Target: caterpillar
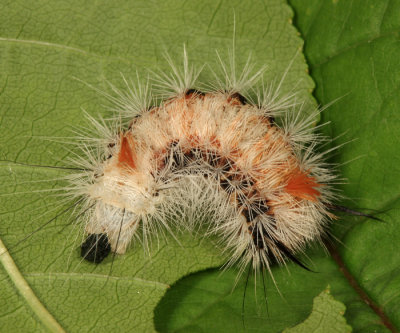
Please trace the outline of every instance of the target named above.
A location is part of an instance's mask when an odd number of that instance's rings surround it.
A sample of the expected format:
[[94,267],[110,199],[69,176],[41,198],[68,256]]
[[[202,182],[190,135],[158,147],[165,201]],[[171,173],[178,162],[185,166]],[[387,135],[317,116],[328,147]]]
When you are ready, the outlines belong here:
[[[126,128],[121,125],[123,121],[116,119],[109,125],[88,115],[89,120],[100,133],[101,139],[88,138],[82,146],[83,157],[75,159],[75,166],[80,172],[69,176],[70,192],[81,203],[87,237],[81,246],[81,257],[99,264],[110,252],[124,254],[132,240],[141,242],[146,250],[152,238],[160,232],[183,229],[194,230],[200,222],[205,225],[206,235],[215,235],[229,258],[227,267],[237,263],[242,270],[250,264],[254,270],[269,270],[271,261],[283,262],[290,260],[306,268],[296,256],[310,241],[323,239],[327,224],[336,217],[330,211],[336,195],[332,185],[337,177],[323,160],[325,153],[316,153],[316,146],[324,139],[314,132],[313,124],[318,113],[317,109],[306,117],[301,114],[302,104],[293,100],[293,96],[280,98],[270,87],[257,93],[255,99],[251,95],[251,88],[262,76],[264,68],[253,74],[248,61],[238,79],[229,66],[219,59],[225,77],[216,77],[215,83],[202,90],[197,87],[206,85],[196,82],[200,72],[189,66],[187,54],[184,50],[183,70],[178,69],[169,58],[172,74],[155,74],[155,83],[129,87],[126,93],[116,90],[117,97],[102,93],[114,102],[128,120]],[[158,105],[153,102],[162,99]],[[94,140],[94,146],[87,143]]]

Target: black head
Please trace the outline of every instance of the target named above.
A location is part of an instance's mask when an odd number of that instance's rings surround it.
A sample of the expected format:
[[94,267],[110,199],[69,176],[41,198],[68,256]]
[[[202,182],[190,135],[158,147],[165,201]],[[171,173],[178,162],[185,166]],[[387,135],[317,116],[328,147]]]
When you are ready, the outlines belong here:
[[111,246],[107,234],[90,234],[82,244],[81,247],[81,256],[86,260],[97,264],[103,261],[108,255],[111,251]]

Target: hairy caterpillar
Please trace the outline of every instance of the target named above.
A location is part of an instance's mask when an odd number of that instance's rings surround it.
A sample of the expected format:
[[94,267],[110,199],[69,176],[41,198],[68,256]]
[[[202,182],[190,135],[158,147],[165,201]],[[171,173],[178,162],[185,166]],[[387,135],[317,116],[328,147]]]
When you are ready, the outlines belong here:
[[[158,75],[154,85],[160,89],[164,98],[157,107],[152,104],[159,96],[154,97],[149,84],[131,88],[126,94],[118,91],[119,99],[112,98],[128,119],[128,126],[124,129],[114,123],[111,131],[106,124],[89,117],[95,128],[99,129],[102,137],[93,146],[86,143],[81,147],[85,156],[75,160],[75,167],[83,172],[69,176],[71,194],[79,198],[88,236],[81,248],[81,256],[99,264],[111,251],[123,254],[133,239],[138,238],[147,250],[149,240],[161,229],[172,231],[181,228],[193,230],[202,216],[207,216],[207,233],[218,237],[223,247],[230,257],[228,265],[239,262],[242,269],[251,262],[254,270],[269,269],[271,259],[282,263],[289,259],[305,267],[295,256],[309,240],[321,240],[326,224],[335,216],[328,211],[335,196],[331,183],[337,178],[323,161],[323,154],[313,152],[321,137],[313,133],[312,125],[318,110],[304,119],[296,108],[298,104],[287,98],[277,100],[269,88],[259,93],[254,104],[250,102],[249,89],[261,76],[263,69],[252,75],[248,62],[239,79],[229,74],[229,68],[221,61],[225,78],[217,78],[213,88],[205,92],[198,90],[199,85],[196,81],[199,73],[189,66],[185,51],[183,71],[172,65],[172,74]],[[274,120],[282,116],[282,126]]]

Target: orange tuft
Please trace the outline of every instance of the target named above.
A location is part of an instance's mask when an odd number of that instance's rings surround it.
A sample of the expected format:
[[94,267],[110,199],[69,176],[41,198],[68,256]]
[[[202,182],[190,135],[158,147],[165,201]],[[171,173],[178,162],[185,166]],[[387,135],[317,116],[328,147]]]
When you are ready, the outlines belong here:
[[130,141],[134,141],[129,139],[127,136],[122,136],[121,141],[121,146],[118,158],[119,165],[123,167],[129,167],[133,169],[135,168],[134,155]]
[[320,193],[316,188],[317,188],[323,185],[317,183],[315,177],[309,176],[308,174],[301,171],[297,169],[289,176],[289,180],[286,186],[286,191],[290,194],[298,198],[299,198],[315,202]]

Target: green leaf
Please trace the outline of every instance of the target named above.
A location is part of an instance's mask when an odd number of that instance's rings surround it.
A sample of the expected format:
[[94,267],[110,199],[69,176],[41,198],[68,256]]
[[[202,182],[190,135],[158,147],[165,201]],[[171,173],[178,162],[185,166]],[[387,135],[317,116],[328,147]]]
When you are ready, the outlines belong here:
[[[296,10],[299,27],[304,36],[306,43],[305,51],[310,65],[312,75],[317,84],[316,95],[318,101],[324,104],[341,97],[322,116],[324,121],[331,121],[330,126],[325,131],[333,137],[346,132],[345,136],[337,140],[338,144],[347,142],[335,159],[336,163],[352,162],[341,167],[342,174],[348,178],[348,184],[341,187],[345,195],[351,199],[348,205],[374,209],[385,222],[367,221],[359,221],[348,225],[342,224],[334,230],[344,244],[339,250],[344,263],[355,280],[375,304],[388,326],[395,330],[400,328],[400,277],[399,273],[400,261],[400,245],[399,200],[400,186],[399,179],[400,169],[398,149],[400,145],[400,96],[399,92],[400,76],[400,45],[399,41],[400,23],[400,3],[395,1],[367,1],[353,2],[341,1],[323,2],[294,0],[290,2]],[[362,330],[367,323],[353,319],[357,316],[357,311],[347,311],[346,317],[355,330]]]
[[[163,54],[167,51],[173,59],[180,59],[185,43],[191,61],[199,67],[206,63],[215,68],[217,64],[216,49],[226,58],[233,41],[233,22],[236,17],[236,56],[238,67],[243,66],[251,52],[256,66],[269,65],[266,81],[279,80],[291,61],[294,60],[282,87],[282,93],[289,92],[295,85],[300,97],[313,105],[314,101],[309,94],[314,85],[306,72],[307,67],[299,50],[303,43],[290,21],[292,16],[290,8],[281,0],[272,0],[262,3],[198,1],[190,2],[183,1],[150,2],[100,1],[94,3],[75,1],[17,1],[0,4],[0,139],[1,153],[0,236],[7,247],[13,260],[36,296],[60,325],[68,332],[95,331],[99,332],[154,331],[153,310],[170,285],[189,273],[220,265],[225,261],[211,241],[207,241],[184,234],[179,236],[181,246],[168,236],[152,243],[152,260],[145,256],[139,242],[125,255],[107,259],[100,265],[92,265],[81,260],[78,247],[83,238],[83,225],[77,224],[69,218],[69,212],[57,216],[73,204],[62,196],[64,183],[59,179],[66,174],[61,169],[43,168],[38,166],[63,166],[71,153],[65,149],[73,136],[72,127],[84,126],[83,108],[92,115],[108,115],[103,97],[74,78],[78,78],[104,91],[110,91],[105,79],[120,87],[124,86],[119,72],[130,78],[138,73],[145,77],[148,70],[169,70]],[[0,328],[7,331],[30,332],[46,331],[44,320],[23,294],[21,277],[16,278],[6,265],[0,268],[1,297],[7,302],[0,302]],[[207,69],[201,78],[207,82],[211,77],[211,72]]]
[[350,332],[352,331],[351,327],[347,325],[343,315],[346,309],[343,303],[336,301],[331,295],[329,289],[322,291],[321,294],[314,298],[312,314],[302,323],[292,328],[284,330],[284,333],[319,332],[323,333],[346,332]]

